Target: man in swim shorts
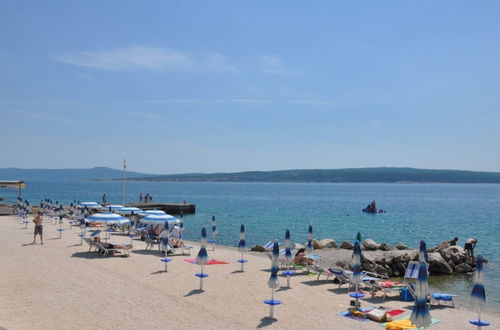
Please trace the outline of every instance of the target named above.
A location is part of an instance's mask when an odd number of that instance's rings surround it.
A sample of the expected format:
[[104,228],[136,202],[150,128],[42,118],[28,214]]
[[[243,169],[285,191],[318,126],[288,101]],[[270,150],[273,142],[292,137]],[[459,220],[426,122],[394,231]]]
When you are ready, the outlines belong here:
[[41,212],[38,212],[34,219],[33,220],[34,225],[35,223],[34,234],[34,239],[33,244],[36,244],[36,236],[37,234],[40,235],[40,241],[42,246],[43,244],[43,228],[42,224],[43,220],[42,219]]

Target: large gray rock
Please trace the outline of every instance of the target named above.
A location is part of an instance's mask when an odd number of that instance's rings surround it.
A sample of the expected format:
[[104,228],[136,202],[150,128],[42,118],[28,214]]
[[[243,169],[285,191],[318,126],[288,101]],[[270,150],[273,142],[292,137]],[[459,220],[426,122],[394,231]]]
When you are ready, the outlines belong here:
[[326,238],[319,241],[319,243],[325,248],[336,248],[337,246],[335,240],[328,238]]
[[386,243],[380,243],[379,245],[379,249],[383,251],[390,251],[395,249]]
[[444,241],[442,242],[428,251],[432,252],[440,252],[450,247],[450,243],[448,241]]
[[456,246],[451,246],[443,250],[439,251],[442,257],[449,263],[451,262],[456,265],[466,262],[467,260],[464,249],[462,247]]
[[347,241],[345,241],[340,245],[340,249],[342,249],[353,250],[354,248],[353,244]]
[[466,263],[462,263],[457,265],[456,264],[454,271],[456,273],[468,273],[473,272],[473,268],[469,265]]
[[432,274],[452,274],[453,272],[452,268],[448,264],[443,258],[440,253],[436,252],[432,252],[434,253],[429,253],[429,272]]
[[379,248],[379,244],[378,244],[373,240],[371,239],[367,239],[362,242],[362,247],[366,250],[371,251],[375,251]]
[[398,242],[395,247],[397,248],[395,249],[402,250],[408,250],[409,248],[408,246],[401,242]]

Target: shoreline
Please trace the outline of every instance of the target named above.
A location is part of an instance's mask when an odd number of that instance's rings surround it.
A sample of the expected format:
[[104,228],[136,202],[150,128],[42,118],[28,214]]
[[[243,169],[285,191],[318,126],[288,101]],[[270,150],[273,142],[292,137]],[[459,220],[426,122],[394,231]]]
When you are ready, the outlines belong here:
[[[204,292],[199,292],[199,279],[193,275],[199,271],[201,267],[183,261],[187,258],[195,258],[199,246],[198,242],[188,242],[194,247],[190,256],[173,256],[167,274],[163,270],[162,255],[157,251],[145,250],[145,243],[137,239],[133,241],[134,247],[127,259],[117,256],[101,257],[94,253],[89,253],[87,245],[80,246],[79,230],[76,226],[71,229],[65,224],[62,239],[58,239],[57,225],[46,223],[44,227],[44,245],[32,245],[33,226],[29,222],[27,231],[17,218],[5,215],[0,223],[2,257],[0,261],[0,288],[4,298],[0,302],[0,326],[9,329],[28,329],[34,327],[44,329],[82,329],[105,328],[109,329],[164,328],[188,329],[197,328],[211,329],[230,328],[252,329],[263,327],[271,329],[298,328],[325,329],[334,324],[339,328],[382,329],[376,322],[359,322],[334,314],[347,310],[350,300],[346,286],[341,287],[329,281],[301,274],[291,278],[291,289],[279,288],[274,298],[282,300],[282,304],[274,308],[277,321],[269,320],[269,307],[262,302],[270,297],[270,289],[266,286],[269,275],[270,261],[265,255],[248,252],[244,257],[250,261],[245,264],[245,272],[239,272],[240,265],[234,261],[241,257],[236,248],[217,245],[215,251],[211,251],[211,245],[207,246],[209,257],[225,261],[230,264],[205,266],[204,271],[210,275],[204,281]],[[456,308],[432,306],[431,315],[441,321],[430,329],[467,328],[469,319],[475,318],[476,314],[460,303],[456,303]],[[373,298],[361,299],[362,307],[379,306],[409,310],[414,304],[400,301],[396,296],[390,296],[384,301],[379,293]],[[500,313],[487,311],[481,314],[493,324],[500,324]],[[130,243],[128,236],[112,235],[112,242]],[[280,276],[281,286],[286,285],[286,279]]]

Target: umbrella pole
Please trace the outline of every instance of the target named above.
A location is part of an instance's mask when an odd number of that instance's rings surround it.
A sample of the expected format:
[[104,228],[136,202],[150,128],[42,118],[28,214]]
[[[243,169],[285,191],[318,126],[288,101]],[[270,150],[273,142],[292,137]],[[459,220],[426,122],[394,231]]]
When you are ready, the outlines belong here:
[[59,239],[63,238],[62,237],[62,218],[59,223],[60,224],[59,229]]
[[272,293],[271,297],[270,312],[270,318],[274,318],[274,303],[273,305],[274,301],[274,288],[271,289]]
[[291,263],[287,262],[287,288],[290,288],[290,264]]
[[200,276],[201,274],[200,279],[200,291],[203,291],[203,263],[201,266],[201,270],[200,274],[201,272]]
[[241,255],[241,272],[244,272],[244,252],[242,252]]
[[356,295],[355,302],[355,308],[358,309],[359,309],[359,303],[357,295],[358,291],[358,283],[356,283],[355,286],[355,291]]

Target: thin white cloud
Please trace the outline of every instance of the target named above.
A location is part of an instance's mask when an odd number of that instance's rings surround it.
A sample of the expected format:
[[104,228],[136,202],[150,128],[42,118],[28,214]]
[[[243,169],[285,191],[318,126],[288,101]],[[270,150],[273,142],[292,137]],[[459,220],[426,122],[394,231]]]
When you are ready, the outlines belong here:
[[159,104],[174,103],[199,104],[219,104],[223,103],[246,104],[294,104],[298,105],[321,106],[333,106],[346,105],[346,103],[337,101],[327,100],[302,99],[286,100],[257,99],[244,98],[237,98],[233,99],[153,99],[143,101],[149,103],[155,103]]
[[50,56],[55,60],[68,64],[99,69],[119,71],[143,70],[162,71],[206,72],[237,72],[237,68],[230,64],[225,56],[214,52],[202,53],[197,54],[160,47],[148,47],[137,46],[128,48],[85,51],[75,51]]
[[266,74],[290,75],[294,75],[300,73],[300,71],[291,69],[286,67],[284,61],[281,56],[274,54],[263,54],[257,57],[257,61],[260,67],[260,72]]
[[64,117],[50,115],[46,113],[40,112],[41,113],[28,111],[20,110],[8,110],[8,111],[17,115],[18,115],[35,119],[39,120],[55,122],[66,123],[74,124],[75,123],[79,123],[79,121],[72,119]]
[[135,112],[130,113],[137,117],[139,117],[150,120],[161,120],[165,119],[161,116],[153,113]]

